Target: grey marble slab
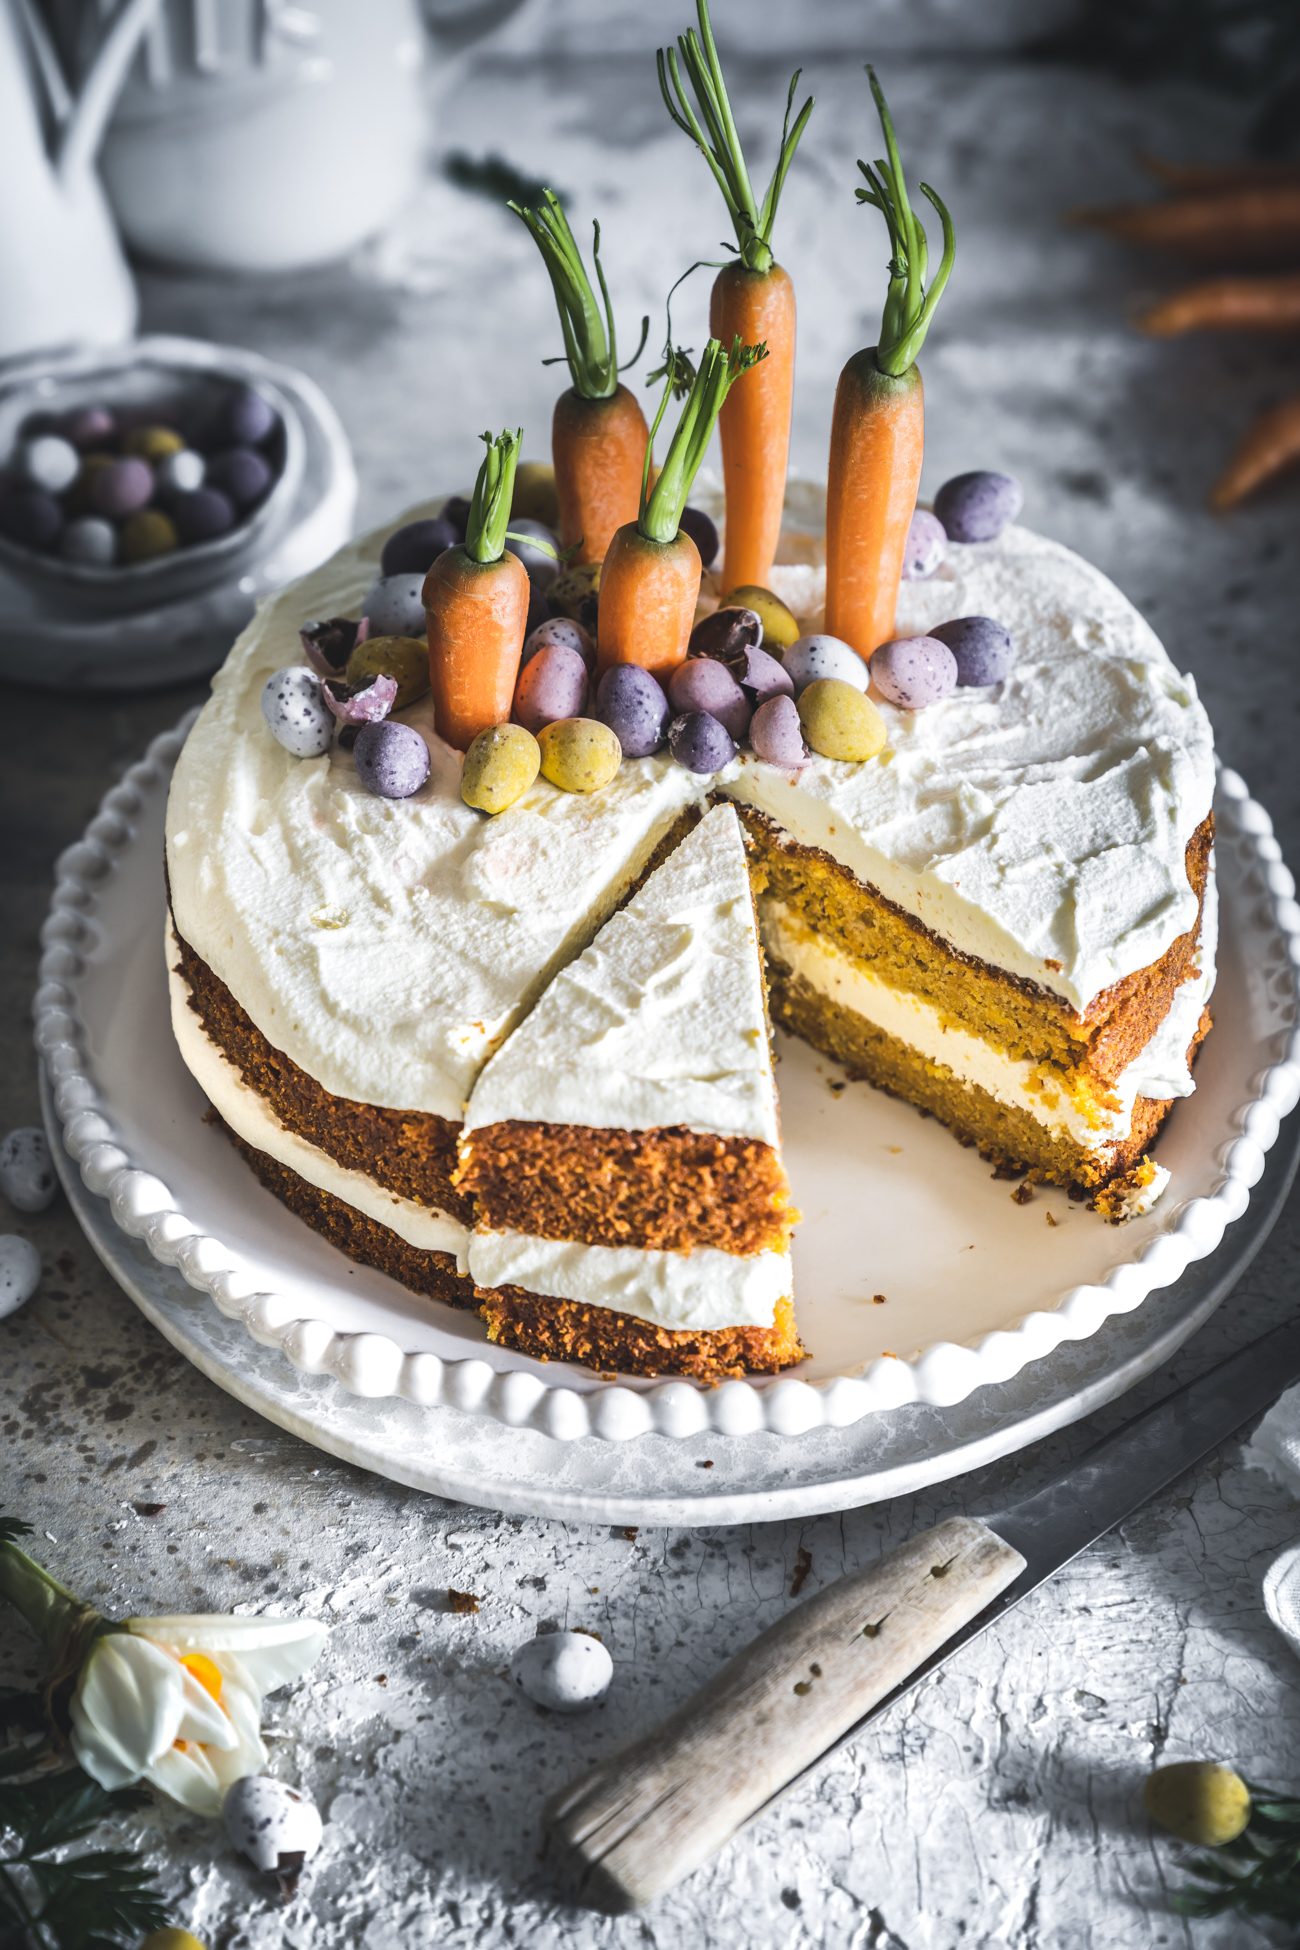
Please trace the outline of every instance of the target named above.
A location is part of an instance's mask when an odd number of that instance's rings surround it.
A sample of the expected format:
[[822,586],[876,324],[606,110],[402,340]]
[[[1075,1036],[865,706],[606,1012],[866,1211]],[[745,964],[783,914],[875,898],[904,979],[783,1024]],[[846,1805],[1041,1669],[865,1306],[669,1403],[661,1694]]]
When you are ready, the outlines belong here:
[[[879,1950],[1075,1950],[1282,1942],[1234,1921],[1191,1929],[1166,1912],[1178,1851],[1153,1841],[1136,1807],[1141,1778],[1156,1759],[1218,1753],[1257,1777],[1295,1784],[1300,1670],[1260,1612],[1259,1575],[1300,1525],[1293,1502],[1228,1449],[1064,1574],[657,1912],[616,1924],[565,1908],[535,1858],[539,1800],[573,1770],[647,1726],[784,1606],[799,1550],[811,1553],[810,1590],[934,1517],[1033,1483],[1125,1408],[940,1492],[800,1524],[635,1536],[477,1513],[411,1494],[326,1459],[244,1411],[186,1366],[117,1293],[61,1206],[29,1226],[47,1262],[41,1298],[0,1330],[0,1482],[61,1575],[109,1609],[312,1608],[334,1625],[327,1665],[275,1708],[277,1768],[312,1785],[329,1820],[328,1843],[304,1895],[286,1912],[253,1885],[207,1827],[163,1810],[141,1822],[178,1916],[216,1949],[385,1950],[401,1945],[850,1945]],[[1234,154],[1239,112],[1222,98],[939,52],[890,60],[886,85],[910,151],[958,212],[961,256],[925,365],[929,403],[928,487],[973,464],[1011,467],[1027,484],[1027,519],[1099,561],[1147,612],[1205,693],[1224,752],[1272,812],[1292,859],[1300,857],[1294,484],[1226,523],[1204,512],[1204,491],[1247,414],[1295,379],[1286,347],[1152,346],[1129,329],[1134,304],[1170,283],[1170,271],[1060,222],[1065,207],[1141,191],[1134,153]],[[356,448],[366,520],[469,477],[480,430],[521,420],[540,455],[556,378],[536,363],[551,317],[542,273],[514,220],[452,189],[434,165],[394,235],[330,270],[246,285],[149,273],[143,283],[147,327],[225,337],[303,366],[337,404]],[[643,54],[610,56],[571,44],[561,59],[524,51],[480,62],[431,118],[431,149],[494,150],[578,193],[576,213],[602,216],[613,288],[629,321],[658,308],[667,279],[723,236],[704,166],[664,124]],[[0,1125],[33,1119],[37,1104],[26,1014],[49,867],[111,781],[197,691],[64,699],[6,687],[3,795]],[[872,215],[851,207],[854,156],[872,152],[857,48],[808,60],[821,104],[787,199],[781,245],[803,308],[794,461],[818,472],[834,378],[846,354],[874,336],[883,253]],[[599,1629],[615,1656],[616,1686],[597,1715],[555,1724],[526,1708],[502,1676],[513,1646],[548,1619]],[[1291,1311],[1300,1211],[1296,1200],[1221,1313],[1138,1401]],[[744,134],[761,146],[784,88],[779,68],[744,68]],[[679,316],[698,344],[706,294],[700,280]],[[24,1645],[0,1634],[7,1676],[30,1667]],[[451,1586],[481,1597],[474,1617],[444,1609]]]

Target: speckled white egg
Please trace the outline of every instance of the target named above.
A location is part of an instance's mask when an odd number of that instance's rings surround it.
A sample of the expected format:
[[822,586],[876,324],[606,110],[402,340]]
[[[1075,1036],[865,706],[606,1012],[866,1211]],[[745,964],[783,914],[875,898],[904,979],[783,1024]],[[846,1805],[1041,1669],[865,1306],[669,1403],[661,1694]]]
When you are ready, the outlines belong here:
[[222,1804],[222,1820],[230,1843],[264,1873],[297,1866],[291,1858],[310,1859],[322,1840],[322,1821],[314,1802],[302,1790],[271,1777],[249,1775],[235,1781],[227,1791]]
[[324,700],[319,677],[305,665],[283,667],[267,680],[261,696],[262,713],[276,741],[296,758],[320,757],[329,750],[333,735],[334,719]]
[[58,1186],[45,1133],[37,1127],[21,1127],[9,1132],[0,1143],[0,1191],[17,1210],[27,1213],[44,1211],[52,1202]]
[[0,1239],[0,1320],[8,1317],[30,1300],[37,1290],[41,1273],[41,1261],[36,1247],[28,1240],[17,1235],[2,1235]]
[[582,1631],[563,1631],[543,1634],[519,1647],[511,1659],[511,1675],[516,1685],[538,1706],[553,1712],[570,1713],[586,1710],[604,1698],[614,1674],[611,1656],[601,1641]]
[[206,463],[202,455],[190,449],[184,448],[164,456],[155,466],[155,486],[162,497],[193,492],[203,485],[206,473]]
[[59,552],[66,560],[96,566],[111,566],[116,560],[118,549],[117,531],[111,522],[101,517],[86,514],[67,523],[59,539]]
[[828,679],[846,682],[863,691],[867,690],[869,679],[866,665],[849,644],[831,634],[817,633],[800,637],[786,652],[782,661],[798,695],[813,681]]
[[14,456],[15,468],[21,479],[30,486],[56,495],[68,488],[76,478],[81,466],[80,456],[73,444],[55,433],[37,435],[21,442]]
[[379,637],[392,635],[424,639],[426,630],[426,618],[422,597],[424,576],[420,574],[400,574],[378,579],[367,593],[363,606],[363,613],[369,620],[371,637]]

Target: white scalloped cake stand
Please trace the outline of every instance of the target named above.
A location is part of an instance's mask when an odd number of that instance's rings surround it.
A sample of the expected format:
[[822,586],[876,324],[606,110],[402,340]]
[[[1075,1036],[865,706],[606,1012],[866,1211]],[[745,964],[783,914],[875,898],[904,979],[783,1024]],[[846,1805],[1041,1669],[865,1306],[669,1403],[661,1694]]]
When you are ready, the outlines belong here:
[[328,1375],[358,1396],[406,1404],[431,1428],[437,1408],[556,1437],[795,1437],[870,1420],[873,1434],[909,1405],[953,1408],[1129,1312],[1214,1253],[1230,1224],[1235,1238],[1195,1288],[1218,1299],[1259,1228],[1240,1225],[1282,1119],[1300,1094],[1297,971],[1300,966],[1300,908],[1266,816],[1233,773],[1221,775],[1218,808],[1223,929],[1216,1029],[1201,1056],[1196,1095],[1176,1108],[1159,1148],[1173,1182],[1152,1214],[1115,1229],[1050,1190],[1019,1206],[976,1154],[958,1147],[940,1126],[859,1083],[843,1087],[833,1067],[793,1041],[782,1041],[782,1117],[794,1191],[805,1217],[795,1256],[800,1323],[813,1355],[792,1375],[704,1389],[679,1381],[611,1383],[566,1364],[541,1364],[484,1343],[474,1317],[433,1306],[334,1252],[262,1190],[213,1126],[166,1030],[161,859],[164,793],[185,727],[163,735],[106,799],[83,839],[63,854],[44,941],[36,1027],[60,1136],[89,1190],[108,1201],[113,1220],[260,1344],[280,1350],[304,1376]]

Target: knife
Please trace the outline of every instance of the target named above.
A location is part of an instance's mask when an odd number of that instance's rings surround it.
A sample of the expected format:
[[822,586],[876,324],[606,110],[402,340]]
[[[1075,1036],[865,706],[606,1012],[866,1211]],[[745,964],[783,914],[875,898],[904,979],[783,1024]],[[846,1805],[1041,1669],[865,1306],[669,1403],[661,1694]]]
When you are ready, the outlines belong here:
[[593,1768],[552,1800],[543,1815],[548,1855],[579,1901],[614,1914],[638,1908],[668,1891],[970,1641],[1270,1404],[1300,1373],[1300,1323],[1277,1328],[1120,1426],[1033,1493],[989,1515],[951,1518],[803,1602],[739,1653],[659,1728]]

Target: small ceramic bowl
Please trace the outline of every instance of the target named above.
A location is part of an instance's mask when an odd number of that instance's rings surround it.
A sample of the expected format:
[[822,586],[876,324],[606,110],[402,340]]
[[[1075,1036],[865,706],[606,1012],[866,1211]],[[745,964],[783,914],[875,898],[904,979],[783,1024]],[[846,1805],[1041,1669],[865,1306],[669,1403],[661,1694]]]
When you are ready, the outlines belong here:
[[0,563],[32,580],[57,587],[63,595],[124,612],[157,605],[235,575],[266,543],[296,499],[304,465],[305,437],[297,408],[284,391],[262,372],[250,381],[238,351],[199,341],[169,341],[165,357],[143,344],[54,355],[44,360],[29,360],[0,382],[0,455],[9,455],[32,416],[47,413],[57,416],[89,403],[102,404],[138,424],[154,419],[198,428],[214,416],[231,393],[253,384],[278,414],[279,427],[271,453],[278,472],[265,498],[224,535],[134,563],[99,565],[76,562],[0,537]]

